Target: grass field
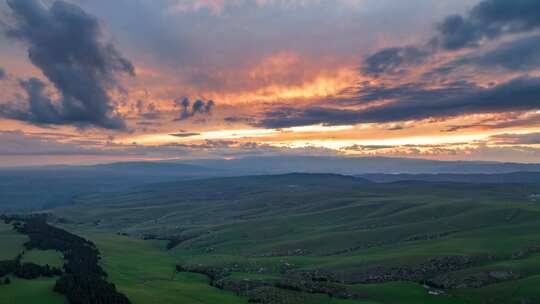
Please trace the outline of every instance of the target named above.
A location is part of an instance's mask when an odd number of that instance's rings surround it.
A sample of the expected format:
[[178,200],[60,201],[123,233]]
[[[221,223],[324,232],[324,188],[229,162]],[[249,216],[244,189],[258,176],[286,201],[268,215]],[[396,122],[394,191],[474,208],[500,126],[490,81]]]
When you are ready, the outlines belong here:
[[[88,231],[78,231],[95,242],[103,253],[103,264],[110,277],[111,281],[135,303],[246,303],[245,299],[209,286],[207,277],[198,274],[173,272],[174,265],[183,258],[176,251],[176,256],[165,250],[163,241],[145,241],[121,236]],[[538,292],[534,286],[540,282],[540,276],[534,275],[520,280],[491,285],[483,288],[454,291],[446,295],[436,296],[428,295],[423,287],[419,284],[404,282],[377,284],[359,284],[348,287],[363,295],[366,300],[345,300],[333,299],[323,295],[311,295],[301,298],[304,303],[338,304],[399,303],[453,304],[464,303],[518,303],[525,298],[535,301],[540,300]],[[534,255],[527,260],[496,263],[482,267],[497,269],[503,268],[517,269],[522,268],[535,273],[531,266],[538,267],[538,255]],[[229,264],[230,260],[225,257],[209,255],[205,257],[217,264]],[[261,278],[258,274],[235,274],[236,279]],[[270,265],[277,262],[277,258],[269,258],[264,263]],[[306,258],[305,264],[309,265],[314,262]],[[305,257],[298,257],[290,261],[303,259]],[[243,257],[235,257],[237,261]]]
[[13,230],[12,225],[5,224],[4,222],[0,221],[0,260],[6,260],[15,258],[23,249],[23,244],[29,239],[24,235],[20,234]]
[[66,304],[67,302],[62,295],[53,292],[53,288],[56,280],[55,278],[41,278],[33,280],[25,280],[11,277],[11,285],[0,285],[0,303],[5,304],[37,303],[42,304]]
[[26,253],[23,256],[22,262],[27,262],[36,264],[41,265],[47,265],[54,267],[62,268],[63,264],[64,264],[63,257],[62,253],[52,250],[32,250],[24,252]]
[[[540,205],[528,197],[537,190],[537,186],[516,184],[480,185],[452,183],[405,182],[378,184],[344,176],[291,174],[283,176],[232,178],[150,185],[111,195],[95,195],[81,198],[75,207],[54,210],[55,214],[68,220],[67,229],[86,236],[97,244],[103,254],[105,267],[118,287],[137,303],[151,303],[152,299],[160,299],[160,303],[243,303],[247,299],[210,287],[207,277],[191,273],[173,274],[174,265],[233,270],[226,280],[238,282],[281,279],[284,270],[295,272],[329,272],[349,283],[342,286],[357,295],[357,300],[338,300],[319,294],[308,295],[292,291],[259,289],[254,291],[269,294],[277,294],[288,303],[442,303],[518,303],[537,300],[539,292],[530,284],[536,284],[540,270],[539,255],[535,254],[518,259],[509,259],[515,252],[540,245]],[[422,285],[412,282],[391,282],[379,284],[354,284],[354,278],[376,267],[412,267],[441,256],[493,257],[478,265],[446,273],[440,278],[460,281],[472,277],[485,279],[489,272],[504,271],[517,275],[513,280],[493,280],[478,288],[462,288],[447,290],[444,295],[430,295]],[[164,241],[140,241],[145,234],[183,239],[176,248],[167,252]]]
[[[7,285],[0,285],[0,304],[36,303],[45,304],[62,304],[67,302],[63,296],[54,292],[53,288],[57,278],[41,278],[34,280],[25,280],[10,276],[11,284]],[[13,259],[19,254],[23,252],[23,244],[28,240],[27,236],[14,231],[12,225],[5,224],[2,220],[0,223],[0,260],[6,260]],[[63,259],[61,254],[55,251],[46,251],[32,250],[25,253],[23,257],[23,262],[32,262],[43,265],[48,264],[51,266],[63,266]]]
[[[94,240],[98,242],[102,248],[106,249],[104,263],[106,269],[111,275],[111,280],[116,283],[120,290],[128,295],[134,303],[246,303],[245,299],[216,289],[209,286],[207,278],[197,274],[184,273],[173,275],[170,270],[175,260],[158,244],[148,247],[147,241],[140,245],[138,240],[114,240],[116,237],[95,235]],[[304,295],[298,303],[344,304],[383,303],[387,304],[396,303],[407,304],[421,303],[432,304],[487,303],[519,303],[525,298],[536,301],[540,300],[535,285],[540,282],[538,277],[532,276],[522,280],[508,282],[477,289],[463,290],[450,292],[446,295],[436,296],[428,295],[423,287],[419,284],[404,282],[377,284],[362,284],[347,286],[352,290],[357,291],[363,296],[365,300],[345,300],[333,299],[323,295]],[[246,276],[236,274],[236,279],[245,279]],[[256,279],[257,275],[250,274],[249,278]],[[114,246],[106,244],[113,239]],[[114,248],[119,245],[122,249]],[[136,267],[132,265],[141,265]]]
[[103,266],[109,277],[110,281],[114,282],[119,290],[127,295],[134,304],[158,303],[212,304],[217,303],[229,304],[236,303],[247,303],[247,300],[237,297],[231,293],[220,290],[209,286],[208,279],[204,276],[195,274],[175,273],[174,268],[176,264],[176,259],[166,251],[163,241],[147,241],[126,237],[89,231],[72,231],[80,234],[96,243],[103,255]]

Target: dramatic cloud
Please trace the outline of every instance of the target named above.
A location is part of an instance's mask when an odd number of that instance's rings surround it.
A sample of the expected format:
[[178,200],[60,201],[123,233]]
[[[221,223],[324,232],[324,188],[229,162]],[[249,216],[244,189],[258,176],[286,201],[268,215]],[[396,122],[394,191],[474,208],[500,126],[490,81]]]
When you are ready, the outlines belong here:
[[385,48],[371,55],[365,59],[362,71],[364,74],[376,77],[382,74],[386,74],[395,73],[401,71],[401,66],[409,64],[421,64],[430,54],[430,50],[412,46],[403,47]]
[[184,120],[192,117],[198,114],[210,114],[215,105],[215,101],[209,100],[205,103],[204,101],[197,99],[192,105],[188,98],[184,98],[184,99],[176,101],[175,106],[183,108],[179,118],[176,120]]
[[[372,102],[382,100],[397,100],[410,103],[411,102],[420,102],[424,100],[439,100],[445,98],[453,98],[459,95],[470,94],[474,93],[479,89],[475,85],[464,81],[448,83],[441,87],[428,89],[424,87],[424,85],[417,83],[406,84],[393,87],[388,87],[384,85],[376,86],[362,86],[357,97],[350,102],[354,103],[361,103]],[[343,103],[347,103],[346,99],[340,102]]]
[[61,110],[55,104],[44,92],[46,85],[40,80],[36,78],[30,78],[32,79],[20,81],[21,87],[26,91],[28,98],[27,102],[28,104],[28,109],[20,108],[16,108],[16,105],[12,104],[8,104],[6,105],[0,104],[0,114],[12,119],[44,124],[61,124],[64,120],[63,114],[60,113]]
[[540,108],[540,78],[532,77],[520,77],[493,87],[487,88],[476,87],[466,84],[460,89],[429,89],[415,88],[414,85],[394,88],[378,88],[370,94],[366,95],[367,101],[377,97],[382,99],[399,98],[398,101],[358,111],[328,108],[315,108],[299,109],[287,108],[266,113],[266,117],[257,124],[267,127],[278,128],[305,125],[319,124],[334,125],[342,125],[362,123],[378,123],[435,118],[446,118],[465,114],[478,113],[493,113],[530,110]]
[[[437,33],[426,45],[386,48],[378,51],[365,58],[362,70],[364,74],[377,77],[381,74],[392,74],[403,70],[404,66],[423,64],[428,57],[440,52],[479,47],[483,41],[496,39],[506,34],[526,33],[540,28],[540,2],[533,0],[519,0],[515,1],[499,0],[484,0],[471,9],[466,15],[455,15],[447,16],[436,28]],[[473,64],[484,66],[497,66],[512,70],[531,70],[538,66],[539,59],[538,52],[540,44],[539,36],[532,36],[505,43],[493,51],[480,55],[468,55],[449,64],[435,69],[435,73],[447,73],[462,65]],[[433,76],[432,72],[426,76]]]
[[[540,101],[537,97],[540,79],[531,75],[540,68],[540,37],[536,31],[540,28],[540,2],[533,0],[482,0],[464,15],[449,15],[436,26],[435,36],[422,44],[382,49],[364,59],[362,74],[379,79],[376,86],[369,84],[359,87],[356,97],[342,99],[337,103],[350,108],[329,108],[321,106],[303,110],[291,109],[276,111],[268,114],[263,124],[284,126],[298,122],[311,123],[341,124],[395,122],[405,120],[420,120],[429,118],[446,119],[462,115],[492,113],[513,113],[540,109]],[[528,117],[515,122],[511,119],[500,123],[479,122],[450,126],[443,131],[454,132],[467,128],[501,128],[533,123]],[[384,104],[361,110],[351,110],[350,106],[380,103]],[[405,75],[408,70],[421,71],[420,77]],[[380,77],[402,74],[404,79]],[[499,85],[485,85],[492,80]],[[422,64],[429,63],[428,71]]]
[[501,44],[494,49],[480,54],[467,55],[457,59],[445,65],[442,69],[446,73],[455,69],[461,66],[473,65],[485,68],[502,68],[511,71],[530,71],[540,68],[540,36],[536,35],[521,38]]
[[513,33],[526,32],[540,28],[540,2],[536,0],[517,0],[513,1],[503,0],[484,0],[472,9],[467,16],[456,15],[448,16],[437,28],[440,34],[437,38],[443,47],[447,49],[454,50],[466,47],[476,47],[484,40],[497,38],[504,34]]
[[[6,0],[0,4],[0,66],[8,72],[0,82],[0,154],[9,151],[0,163],[12,165],[11,158],[23,164],[52,156],[59,162],[97,160],[239,157],[245,155],[310,154],[310,148],[338,154],[425,157],[440,159],[540,160],[540,150],[531,134],[540,131],[540,50],[539,4],[537,0],[450,0],[444,1],[342,0]],[[127,57],[137,63],[137,77],[133,79],[134,69]],[[18,129],[22,132],[1,133]]]
[[6,73],[4,69],[0,67],[0,80],[4,79],[6,77]]
[[13,104],[5,105],[0,109],[0,115],[8,118],[21,120],[36,124],[74,125],[80,127],[94,126],[111,129],[125,129],[124,120],[114,111],[114,104],[109,95],[108,90],[120,88],[115,78],[116,74],[123,73],[134,75],[134,68],[128,60],[121,56],[117,49],[110,43],[103,41],[102,29],[97,19],[89,15],[77,6],[61,1],[55,1],[49,9],[39,1],[29,0],[9,0],[8,4],[17,22],[7,32],[8,37],[23,41],[28,45],[28,57],[33,64],[40,69],[62,96],[57,100],[53,100],[45,95],[45,84],[37,79],[24,80],[20,83],[28,95],[28,109]]

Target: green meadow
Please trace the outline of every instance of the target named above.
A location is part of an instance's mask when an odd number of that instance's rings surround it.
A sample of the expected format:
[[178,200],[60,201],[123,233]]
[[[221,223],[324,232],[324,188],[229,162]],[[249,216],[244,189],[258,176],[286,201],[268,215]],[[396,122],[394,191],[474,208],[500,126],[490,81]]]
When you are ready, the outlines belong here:
[[229,292],[219,290],[210,286],[206,277],[199,274],[177,273],[173,270],[177,261],[174,256],[165,250],[165,245],[163,241],[146,241],[138,239],[100,232],[75,230],[75,232],[94,242],[100,250],[103,257],[102,264],[111,282],[114,282],[119,290],[127,295],[133,303],[184,303],[188,304],[217,303],[247,303],[247,299],[242,299]]
[[48,265],[52,267],[62,268],[64,262],[62,253],[52,250],[31,250],[24,253],[22,260],[23,263],[32,263],[40,265]]
[[[439,295],[431,295],[421,283],[409,281],[361,284],[347,283],[341,286],[356,295],[354,299],[335,299],[322,294],[312,294],[269,287],[260,287],[250,292],[274,296],[284,303],[517,303],[539,299],[533,287],[540,273],[538,255],[534,254],[518,259],[511,259],[513,253],[540,245],[540,204],[528,198],[537,189],[536,185],[408,182],[377,184],[343,176],[290,174],[292,175],[217,179],[149,185],[114,194],[87,196],[79,199],[76,206],[55,210],[55,215],[67,219],[65,227],[94,241],[102,251],[106,269],[120,289],[136,302],[159,296],[166,303],[243,303],[246,297],[209,287],[207,277],[192,273],[173,273],[174,265],[231,270],[223,281],[241,284],[247,282],[279,282],[285,268],[295,273],[310,272],[330,272],[345,281],[377,267],[413,267],[437,257],[450,256],[491,257],[464,269],[450,270],[432,279],[463,281],[470,277],[484,279],[489,272],[503,271],[517,275],[513,279],[489,281],[476,288],[452,288]],[[166,250],[166,241],[142,240],[147,235],[162,237],[177,237],[183,239],[174,249]]]
[[0,260],[6,260],[15,258],[23,249],[23,244],[29,239],[24,235],[20,234],[13,230],[13,227],[0,221]]
[[[231,178],[148,185],[125,192],[91,195],[79,198],[74,206],[52,210],[51,223],[94,242],[102,254],[101,262],[111,282],[134,303],[185,303],[189,304],[248,303],[249,299],[260,299],[261,303],[368,304],[420,303],[435,304],[534,303],[540,302],[540,239],[540,204],[528,198],[538,186],[517,184],[481,185],[449,183],[404,182],[387,184],[377,184],[342,176],[297,174],[271,177]],[[419,279],[400,277],[380,282],[362,281],[366,273],[375,273],[379,270],[424,267],[431,261],[443,257],[478,257],[477,262],[428,274],[430,282],[452,282],[455,287],[441,288],[426,287]],[[10,286],[3,286],[3,303],[16,296],[31,296],[23,293],[25,286],[38,285],[34,290],[50,303],[62,303],[63,299],[52,292],[53,280],[25,281],[15,279]],[[283,280],[304,283],[310,280],[305,273],[331,274],[333,287],[346,296],[331,296],[323,290],[282,287]],[[21,252],[25,237],[14,232],[8,224],[0,226],[2,256],[11,258]],[[31,250],[25,253],[22,260],[40,264],[61,265],[63,257],[56,252]],[[175,272],[176,264],[188,269],[213,269],[221,272],[215,281],[198,272]],[[179,240],[174,248],[168,250],[166,238]],[[225,286],[222,290],[210,284]]]
[[33,280],[26,280],[10,277],[12,283],[8,285],[0,285],[0,303],[5,304],[18,304],[25,303],[32,304],[30,303],[49,304],[66,304],[67,302],[62,295],[53,292],[53,288],[56,280],[55,278],[41,278]]
[[[9,276],[11,283],[8,285],[0,285],[0,303],[5,304],[31,303],[56,304],[61,304],[66,302],[63,296],[52,291],[57,278],[41,278],[34,280],[26,280],[17,278],[13,276]],[[13,259],[19,254],[23,253],[24,249],[23,244],[28,240],[27,236],[20,234],[14,230],[11,224],[6,224],[0,221],[0,260],[6,260]],[[31,262],[42,265],[48,264],[51,266],[59,266],[63,265],[63,257],[59,252],[53,251],[46,251],[32,250],[24,253],[23,258],[23,262]],[[0,278],[2,282],[6,278]]]

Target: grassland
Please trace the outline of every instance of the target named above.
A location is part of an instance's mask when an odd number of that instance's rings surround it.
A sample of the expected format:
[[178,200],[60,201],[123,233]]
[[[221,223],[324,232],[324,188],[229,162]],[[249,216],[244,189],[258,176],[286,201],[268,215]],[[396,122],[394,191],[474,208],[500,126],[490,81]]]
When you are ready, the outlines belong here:
[[23,249],[23,244],[29,239],[24,235],[20,234],[13,230],[13,227],[0,221],[0,260],[6,260],[15,258]]
[[163,241],[145,241],[138,239],[88,230],[75,230],[75,232],[95,242],[103,256],[103,267],[108,274],[110,280],[116,284],[119,291],[126,294],[134,304],[160,303],[210,304],[215,303],[247,303],[247,300],[237,297],[231,293],[211,287],[208,283],[208,279],[203,275],[180,273],[174,271],[176,260],[165,248]]
[[64,263],[63,256],[60,252],[52,250],[31,250],[24,253],[22,260],[23,263],[33,263],[39,265],[48,265],[52,267],[62,268]]
[[[11,283],[8,285],[0,285],[0,303],[5,304],[27,303],[62,304],[66,302],[63,296],[53,292],[53,288],[56,280],[55,278],[41,278],[34,280],[25,280],[10,276]],[[23,244],[28,240],[27,236],[14,231],[12,225],[5,224],[4,222],[0,222],[0,260],[8,260],[13,259],[24,251]],[[51,266],[61,266],[63,262],[61,255],[55,251],[37,251],[32,250],[27,252],[23,256],[23,261],[28,262],[32,262],[43,265],[48,264]]]
[[[96,243],[103,255],[103,265],[109,276],[110,280],[114,282],[119,290],[127,295],[133,303],[169,303],[206,304],[221,303],[225,304],[248,303],[246,298],[210,286],[208,278],[203,275],[191,273],[179,273],[174,271],[174,267],[178,262],[178,258],[165,249],[165,241],[146,241],[129,237],[116,235],[90,229],[81,229],[68,225],[64,227],[89,239]],[[369,301],[357,301],[334,299],[322,294],[316,295],[302,295],[300,299],[308,301],[304,303],[329,304],[377,304],[377,302]]]
[[5,304],[35,303],[44,304],[65,304],[67,303],[63,296],[52,291],[56,280],[55,278],[41,278],[33,280],[25,280],[11,277],[11,284],[7,285],[0,285],[0,303]]
[[[241,285],[247,282],[274,282],[292,274],[311,273],[331,273],[344,289],[356,294],[355,300],[334,299],[322,294],[311,294],[260,287],[253,292],[278,294],[289,303],[510,303],[540,303],[539,292],[534,286],[539,283],[540,267],[539,255],[527,251],[540,246],[540,204],[530,199],[530,195],[537,192],[538,184],[481,184],[406,182],[379,184],[344,176],[294,174],[285,176],[230,178],[149,185],[114,194],[85,196],[73,207],[54,210],[54,214],[68,221],[64,226],[70,231],[84,235],[96,243],[104,255],[103,263],[113,282],[136,303],[152,303],[152,299],[161,303],[243,303],[247,299],[209,286],[207,277],[192,273],[173,273],[174,265],[179,264],[187,267],[225,269],[229,272],[223,280]],[[362,282],[364,275],[382,269],[421,267],[431,260],[440,257],[469,257],[482,259],[473,265],[430,276],[434,281],[464,283],[471,277],[480,284],[474,288],[467,285],[446,290],[443,295],[430,295],[425,287],[413,280],[376,283]],[[179,246],[166,251],[165,241],[142,241],[144,237],[179,239]],[[493,279],[488,274],[502,272],[512,277]]]

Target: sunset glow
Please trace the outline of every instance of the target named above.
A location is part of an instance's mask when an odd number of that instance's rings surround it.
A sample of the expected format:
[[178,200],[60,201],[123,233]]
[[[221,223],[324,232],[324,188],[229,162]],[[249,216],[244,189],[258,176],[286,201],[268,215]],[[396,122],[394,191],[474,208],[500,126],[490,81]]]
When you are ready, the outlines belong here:
[[[4,35],[0,38],[0,137],[0,151],[5,159],[32,150],[37,142],[36,155],[61,153],[89,158],[112,154],[121,159],[117,151],[124,151],[126,159],[135,157],[159,159],[193,157],[202,149],[212,157],[228,157],[236,151],[244,153],[302,153],[309,147],[312,153],[343,155],[384,155],[441,159],[484,159],[520,161],[540,161],[540,110],[536,92],[540,70],[534,55],[520,56],[515,54],[526,44],[529,49],[538,45],[535,28],[509,32],[503,28],[496,36],[479,36],[478,41],[454,41],[437,27],[448,15],[457,14],[468,19],[469,11],[480,1],[470,0],[411,4],[415,14],[403,14],[411,11],[409,5],[388,1],[203,1],[197,0],[130,3],[130,10],[150,12],[145,23],[113,14],[120,4],[116,2],[71,0],[64,3],[70,9],[80,9],[94,22],[96,37],[89,37],[102,60],[91,68],[77,50],[64,45],[65,55],[72,58],[68,79],[89,77],[87,87],[61,83],[56,67],[63,58],[41,58],[39,62],[29,57],[27,51],[47,53],[54,45],[23,35],[19,37]],[[0,7],[7,28],[30,32],[23,11],[4,3]],[[52,20],[55,16],[49,1],[39,4]],[[171,145],[182,147],[182,151],[175,152]],[[83,90],[94,86],[92,93]]]

